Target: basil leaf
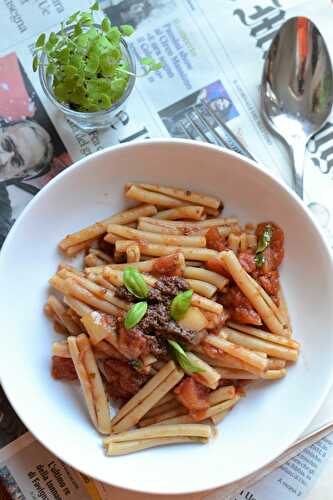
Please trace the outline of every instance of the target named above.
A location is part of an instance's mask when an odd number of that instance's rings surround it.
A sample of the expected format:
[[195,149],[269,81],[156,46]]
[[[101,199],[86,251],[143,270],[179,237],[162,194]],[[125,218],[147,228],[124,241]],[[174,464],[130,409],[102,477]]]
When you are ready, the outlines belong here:
[[77,11],[71,15],[66,22],[66,25],[70,25],[75,22],[77,18],[80,13],[80,11]]
[[131,267],[127,267],[124,271],[123,276],[123,282],[127,290],[138,298],[147,298],[149,294],[149,289],[142,276],[140,272],[135,268]]
[[129,365],[131,365],[134,369],[138,371],[142,370],[143,366],[143,362],[141,360],[135,359],[133,359],[128,361]]
[[172,318],[172,319],[177,320],[181,319],[185,314],[189,308],[191,303],[191,299],[193,294],[193,290],[188,290],[186,291],[178,294],[173,300],[171,304],[170,314]]
[[262,267],[265,261],[265,258],[263,253],[257,253],[255,257],[255,263],[258,268]]
[[47,42],[49,46],[54,47],[52,46],[56,45],[59,39],[56,33],[52,32],[51,33],[49,37],[48,42]]
[[177,342],[172,340],[168,340],[168,342],[171,347],[176,360],[183,370],[185,372],[188,374],[203,372],[205,371],[205,370],[191,362],[188,357],[186,353],[183,349]]
[[124,324],[126,329],[128,330],[132,328],[141,321],[141,320],[145,315],[147,311],[148,306],[147,302],[143,301],[135,304],[130,308],[125,317]]
[[267,224],[264,229],[264,230],[259,239],[256,251],[255,262],[257,267],[262,267],[265,261],[265,258],[263,253],[264,251],[269,245],[271,241],[272,237],[272,226],[269,224]]
[[102,22],[101,25],[102,30],[106,33],[110,30],[111,26],[111,23],[108,17],[105,17]]
[[39,48],[44,46],[46,37],[45,33],[41,33],[43,34],[40,34],[36,41],[35,46],[35,48]]
[[266,225],[262,234],[258,242],[256,253],[262,252],[267,248],[271,241],[272,235],[272,226],[270,225]]
[[94,3],[90,8],[91,10],[98,11],[99,9],[99,1],[95,1]]
[[37,56],[35,55],[33,58],[33,71],[36,72],[39,66],[39,60]]
[[122,25],[118,28],[120,28],[120,30],[124,36],[131,36],[134,32],[134,30],[133,26],[129,25]]

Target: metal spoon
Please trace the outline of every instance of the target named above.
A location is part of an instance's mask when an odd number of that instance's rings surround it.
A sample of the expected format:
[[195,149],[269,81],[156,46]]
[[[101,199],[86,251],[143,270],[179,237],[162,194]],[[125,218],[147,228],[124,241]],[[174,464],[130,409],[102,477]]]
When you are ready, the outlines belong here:
[[295,189],[298,195],[303,199],[303,191],[304,157],[306,145],[312,135],[319,131],[326,121],[331,112],[333,99],[333,80],[331,60],[323,37],[312,21],[305,17],[294,17],[285,22],[276,35],[268,52],[264,66],[261,87],[261,107],[263,116],[268,125],[285,140],[290,149],[293,158]]

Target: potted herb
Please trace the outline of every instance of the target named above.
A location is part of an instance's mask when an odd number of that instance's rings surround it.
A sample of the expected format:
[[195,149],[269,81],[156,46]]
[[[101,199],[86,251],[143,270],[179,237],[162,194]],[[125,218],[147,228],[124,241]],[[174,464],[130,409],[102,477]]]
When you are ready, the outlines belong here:
[[[57,33],[53,32],[47,37],[43,32],[38,38],[35,44],[33,63],[33,71],[39,70],[41,84],[48,98],[72,121],[81,128],[88,130],[107,127],[111,124],[115,114],[124,108],[125,103],[134,86],[136,75],[135,61],[124,38],[131,36],[134,31],[131,25],[113,26],[107,16],[100,23],[96,22],[95,15],[99,10],[99,3],[96,1],[87,12],[76,11],[66,21],[61,23],[61,30]],[[145,74],[158,69],[162,66],[150,58],[143,58],[140,62],[145,68]]]

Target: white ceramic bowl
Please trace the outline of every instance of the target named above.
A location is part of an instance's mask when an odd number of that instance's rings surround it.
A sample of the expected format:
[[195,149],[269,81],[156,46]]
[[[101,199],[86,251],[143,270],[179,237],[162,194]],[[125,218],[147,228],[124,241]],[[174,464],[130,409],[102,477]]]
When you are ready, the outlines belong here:
[[[292,443],[308,425],[322,403],[330,387],[333,373],[333,307],[332,263],[329,250],[309,214],[294,194],[252,163],[238,155],[213,146],[178,140],[157,140],[118,146],[102,151],[78,162],[49,183],[28,206],[11,231],[1,253],[0,329],[2,341],[0,353],[0,375],[3,386],[18,415],[37,438],[61,459],[88,475],[117,486],[141,491],[167,494],[192,492],[221,486],[244,477],[271,461]],[[261,385],[251,391],[222,423],[218,437],[207,445],[181,445],[160,448],[122,457],[108,458],[103,454],[100,438],[91,425],[81,396],[75,385],[52,380],[50,373],[50,347],[53,339],[58,338],[42,311],[48,292],[48,279],[54,272],[60,260],[56,245],[64,235],[124,208],[123,187],[127,181],[140,181],[186,187],[221,197],[225,204],[225,214],[237,214],[243,222],[272,220],[284,227],[286,255],[281,274],[290,311],[295,338],[301,342],[302,350],[298,363],[290,368],[287,377],[280,381]]]

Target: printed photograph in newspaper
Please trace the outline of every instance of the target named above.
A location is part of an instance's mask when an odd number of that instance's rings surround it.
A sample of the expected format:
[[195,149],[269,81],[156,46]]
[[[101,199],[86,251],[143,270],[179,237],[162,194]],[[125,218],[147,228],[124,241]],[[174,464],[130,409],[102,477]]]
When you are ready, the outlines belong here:
[[69,500],[103,500],[98,491],[98,483],[86,476],[82,475],[54,456],[28,433],[25,434],[0,451],[0,499],[4,500],[8,498],[12,500],[61,500],[65,498]]
[[112,24],[116,25],[129,24],[136,28],[145,21],[149,19],[160,17],[170,12],[176,8],[176,4],[175,0],[105,0],[101,2],[102,8],[111,20]]
[[170,106],[160,111],[159,115],[163,123],[172,137],[185,138],[189,136],[193,139],[200,140],[200,128],[205,133],[209,130],[203,121],[199,121],[195,111],[197,107],[205,115],[207,120],[217,131],[219,127],[218,122],[209,114],[205,113],[205,109],[201,105],[204,103],[208,104],[223,122],[228,122],[233,118],[238,116],[239,114],[234,104],[220,81],[216,81],[212,83],[176,102]]
[[26,432],[26,429],[24,425],[20,420],[14,411],[9,402],[3,390],[0,385],[0,449],[7,445],[13,441]]
[[6,465],[0,468],[0,477],[4,490],[3,494],[0,490],[1,495],[5,495],[7,492],[9,498],[13,500],[25,500],[25,497],[15,479],[10,472]]
[[52,178],[72,162],[71,158],[45,110],[36,92],[26,74],[15,52],[0,57],[0,246],[1,246],[11,226],[28,201]]

